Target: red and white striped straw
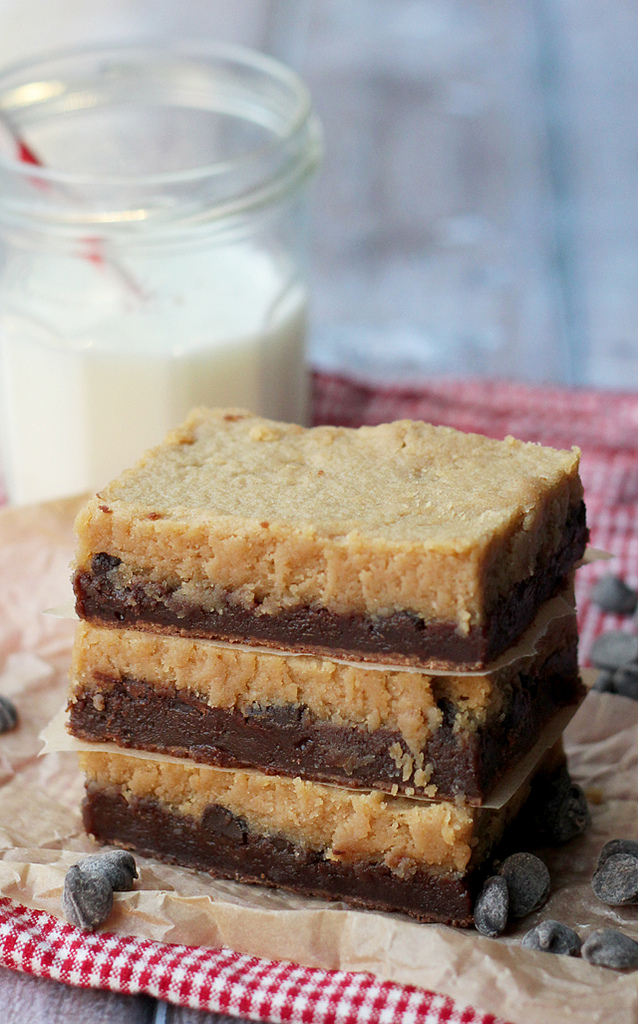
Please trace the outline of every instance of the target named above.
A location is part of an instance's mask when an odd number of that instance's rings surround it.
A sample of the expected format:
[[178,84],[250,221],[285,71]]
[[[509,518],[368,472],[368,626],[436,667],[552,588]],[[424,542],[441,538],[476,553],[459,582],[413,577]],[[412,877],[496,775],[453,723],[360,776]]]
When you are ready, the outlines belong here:
[[42,167],[42,163],[37,157],[32,150],[14,131],[12,126],[3,111],[0,110],[0,149],[5,155],[22,162],[31,164]]
[[[0,153],[12,159],[38,167],[46,168],[44,164],[34,151],[18,133],[4,112],[0,108]],[[144,292],[136,281],[125,268],[104,253],[104,243],[102,239],[94,237],[86,237],[82,257],[97,266],[105,266],[115,273],[122,283],[139,298],[144,298]]]

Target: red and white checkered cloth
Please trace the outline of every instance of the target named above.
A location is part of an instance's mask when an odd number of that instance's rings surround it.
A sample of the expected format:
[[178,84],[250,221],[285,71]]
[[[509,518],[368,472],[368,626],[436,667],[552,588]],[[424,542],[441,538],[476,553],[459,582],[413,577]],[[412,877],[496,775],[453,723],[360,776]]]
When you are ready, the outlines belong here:
[[[379,980],[368,974],[305,968],[291,963],[270,961],[229,951],[160,943],[105,934],[89,935],[41,911],[32,911],[0,897],[0,965],[87,988],[94,987],[125,993],[144,993],[181,1005],[269,1022],[304,1022],[318,1024],[505,1024],[501,1020],[422,989]],[[621,626],[621,619],[600,614],[586,599],[593,577],[610,568],[638,586],[638,397],[589,391],[569,392],[552,388],[533,389],[511,383],[441,382],[416,391],[375,389],[316,374],[314,385],[314,422],[356,425],[400,418],[418,418],[500,437],[508,434],[565,448],[577,443],[583,450],[582,470],[593,544],[619,556],[613,563],[598,563],[578,573],[579,619],[584,653],[600,630]]]
[[25,908],[0,897],[0,965],[85,988],[100,988],[128,994],[143,993],[184,1006],[248,1018],[257,1021],[299,1024],[499,1024],[505,1024],[502,1019],[457,1006],[451,999],[408,985],[380,981],[370,974],[316,969],[239,954],[226,949],[219,950],[168,944],[106,934],[88,934],[43,912]]

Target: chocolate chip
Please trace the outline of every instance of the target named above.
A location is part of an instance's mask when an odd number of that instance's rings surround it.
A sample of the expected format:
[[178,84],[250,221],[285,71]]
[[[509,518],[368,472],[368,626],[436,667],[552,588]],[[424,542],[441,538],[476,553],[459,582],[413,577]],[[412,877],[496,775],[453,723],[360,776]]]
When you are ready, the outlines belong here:
[[572,784],[570,794],[561,806],[556,819],[553,823],[553,841],[558,844],[565,843],[582,834],[591,827],[591,817],[586,796],[582,788],[576,784]]
[[592,689],[599,692],[617,693],[614,683],[614,672],[609,670],[601,670],[598,675]]
[[302,704],[264,705],[255,702],[242,711],[245,717],[261,723],[267,726],[270,725],[282,728],[289,728],[297,726],[301,723],[308,708]]
[[619,906],[638,902],[638,858],[630,854],[624,853],[616,853],[608,856],[592,878],[592,888],[598,899],[610,906]]
[[442,712],[441,728],[449,729],[453,729],[456,721],[458,706],[453,703],[450,699],[443,697],[437,701],[437,708]]
[[17,725],[18,717],[14,703],[4,696],[0,696],[0,734],[12,730]]
[[91,564],[92,571],[95,575],[99,575],[107,573],[111,570],[118,567],[121,563],[121,558],[111,555],[105,552],[99,552],[92,557]]
[[248,836],[248,826],[244,819],[235,815],[225,807],[212,804],[207,807],[203,815],[202,824],[203,829],[212,837],[216,836],[246,843]]
[[507,882],[502,876],[492,876],[486,880],[476,902],[474,909],[474,923],[476,928],[481,934],[491,937],[495,937],[501,934],[505,929],[508,917],[509,901]]
[[613,685],[615,693],[629,698],[634,700],[638,700],[638,665],[631,664],[617,670],[613,674]]
[[531,853],[521,852],[507,857],[500,867],[499,872],[505,879],[507,883],[509,898],[510,916],[515,919],[521,918],[538,909],[545,903],[548,897],[550,888],[550,878],[548,869],[541,859]]
[[73,924],[86,931],[93,931],[108,918],[113,904],[113,890],[106,876],[101,873],[87,874],[76,864],[67,870],[62,898],[62,906],[67,919]]
[[597,691],[618,694],[638,701],[638,664],[630,664],[615,670],[601,670],[592,688]]
[[534,787],[533,802],[531,806],[535,836],[549,845],[557,845],[567,842],[586,831],[591,823],[591,819],[585,795],[581,787],[573,782],[566,766],[563,766],[548,779],[540,780]]
[[590,659],[597,668],[615,670],[624,667],[638,659],[638,638],[624,631],[614,630],[603,634],[597,638],[591,648]]
[[626,854],[638,858],[638,841],[620,838],[608,841],[603,847],[600,854],[597,866],[597,871],[601,868],[608,858],[615,854]]
[[582,947],[581,952],[584,959],[593,964],[618,969],[634,968],[638,966],[638,943],[622,933],[612,929],[601,929],[595,931],[587,938]]
[[106,878],[114,891],[131,891],[134,886],[134,880],[138,875],[134,857],[130,852],[123,850],[110,850],[99,854],[91,855],[79,861],[77,865],[84,874],[91,875],[101,874]]
[[555,920],[549,919],[540,923],[526,933],[521,942],[521,946],[527,949],[567,955],[578,956],[582,943],[576,932],[571,928]]
[[591,593],[591,600],[605,612],[632,615],[638,606],[638,593],[627,585],[624,581],[614,574],[606,574],[599,579],[593,587]]
[[549,843],[558,845],[565,843],[582,834],[591,826],[591,818],[585,794],[581,787],[576,784],[572,783],[569,791],[561,801],[548,806],[545,827],[545,834]]

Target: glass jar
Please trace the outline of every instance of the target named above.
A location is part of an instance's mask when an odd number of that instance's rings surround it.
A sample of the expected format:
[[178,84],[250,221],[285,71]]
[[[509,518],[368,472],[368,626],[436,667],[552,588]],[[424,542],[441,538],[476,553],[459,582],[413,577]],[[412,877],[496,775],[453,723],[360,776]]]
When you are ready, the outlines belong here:
[[188,46],[169,51],[137,47],[65,54],[0,75],[0,116],[27,160],[0,154],[0,389],[4,469],[10,501],[24,503],[99,488],[154,444],[195,405],[241,406],[274,418],[304,422],[308,411],[304,348],[307,296],[307,184],[320,161],[320,132],[306,88],[294,73],[269,57],[237,48]]

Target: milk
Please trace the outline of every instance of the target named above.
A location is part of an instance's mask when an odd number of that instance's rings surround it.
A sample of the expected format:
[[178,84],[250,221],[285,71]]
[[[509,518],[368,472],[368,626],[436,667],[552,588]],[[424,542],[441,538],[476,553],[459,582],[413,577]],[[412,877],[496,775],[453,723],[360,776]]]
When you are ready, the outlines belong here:
[[239,406],[279,419],[304,422],[307,401],[304,359],[306,293],[284,264],[252,245],[240,243],[213,250],[173,252],[169,257],[144,253],[129,257],[125,266],[109,255],[101,264],[72,254],[11,251],[0,278],[0,396],[3,426],[2,462],[10,498],[15,503],[33,502],[100,488],[164,436],[195,404]]

